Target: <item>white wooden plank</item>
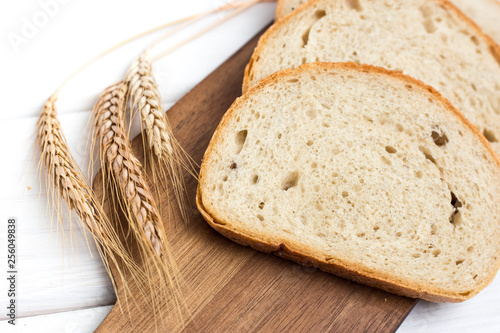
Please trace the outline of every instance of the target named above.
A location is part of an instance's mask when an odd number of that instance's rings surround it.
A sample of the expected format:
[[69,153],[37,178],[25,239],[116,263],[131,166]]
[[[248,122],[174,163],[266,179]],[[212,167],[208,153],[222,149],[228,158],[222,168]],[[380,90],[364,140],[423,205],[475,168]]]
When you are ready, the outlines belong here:
[[[95,244],[86,242],[84,230],[76,217],[72,216],[71,226],[69,217],[65,208],[62,230],[55,219],[52,228],[46,210],[47,199],[43,184],[41,189],[34,171],[24,167],[32,164],[34,158],[30,149],[30,138],[36,122],[35,118],[21,119],[0,121],[0,142],[4,143],[5,156],[9,156],[8,163],[2,164],[2,174],[9,177],[2,177],[2,185],[0,189],[0,209],[2,221],[10,217],[17,217],[18,296],[17,301],[18,307],[17,316],[22,317],[73,309],[113,304],[115,298],[111,284],[98,255]],[[61,115],[61,122],[64,127],[73,129],[66,133],[68,143],[78,163],[83,166],[84,152],[80,143],[85,138],[84,129],[90,112]],[[1,227],[0,232],[0,243],[5,244],[6,238],[6,227]],[[7,290],[7,281],[2,278],[0,284],[0,290]],[[0,262],[6,263],[6,251],[0,251]],[[61,230],[68,238],[62,243]],[[3,310],[0,315],[3,320],[7,315]],[[72,233],[75,238],[69,238]],[[89,247],[94,255],[90,254]],[[32,190],[27,190],[28,185]]]
[[112,308],[112,306],[105,306],[103,307],[99,307],[74,311],[62,312],[54,314],[37,316],[27,318],[23,318],[16,321],[16,326],[9,325],[6,321],[0,322],[0,331],[7,333],[31,333],[35,332],[40,333],[89,333],[94,331],[104,319]]
[[496,333],[500,332],[500,275],[497,275],[494,281],[486,288],[476,296],[470,300],[461,303],[451,304],[447,303],[443,304],[433,303],[420,300],[410,314],[398,330],[397,333],[472,333],[480,332],[483,333]]

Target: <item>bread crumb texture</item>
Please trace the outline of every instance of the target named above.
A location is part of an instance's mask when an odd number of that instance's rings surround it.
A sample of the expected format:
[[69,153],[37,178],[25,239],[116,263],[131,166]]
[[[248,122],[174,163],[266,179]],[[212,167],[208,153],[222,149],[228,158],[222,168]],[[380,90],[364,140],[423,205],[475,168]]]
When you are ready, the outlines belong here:
[[[203,160],[199,189],[204,209],[224,228],[266,244],[295,244],[318,262],[335,264],[424,293],[444,296],[455,301],[471,297],[492,280],[499,265],[500,241],[500,176],[498,159],[485,139],[432,89],[415,80],[366,66],[316,63],[278,73],[267,79],[235,102],[220,124]],[[397,20],[403,25],[411,22]]]

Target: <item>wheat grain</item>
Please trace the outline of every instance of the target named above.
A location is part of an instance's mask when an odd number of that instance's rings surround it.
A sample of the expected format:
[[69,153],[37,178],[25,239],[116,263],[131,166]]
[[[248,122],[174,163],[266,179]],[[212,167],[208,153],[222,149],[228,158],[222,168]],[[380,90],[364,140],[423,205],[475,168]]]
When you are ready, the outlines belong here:
[[158,184],[158,176],[156,172],[155,162],[157,162],[159,169],[166,172],[169,176],[180,211],[184,221],[187,222],[189,218],[188,211],[188,200],[185,189],[185,183],[182,174],[182,170],[185,169],[192,175],[196,177],[196,172],[194,164],[175,138],[165,113],[159,90],[153,74],[151,61],[149,57],[148,52],[144,52],[130,67],[126,74],[125,81],[129,90],[127,102],[130,104],[132,112],[138,112],[143,124],[141,128],[143,130],[144,146],[146,161],[152,172],[154,184]]
[[138,227],[142,229],[146,238],[157,253],[161,254],[162,239],[163,235],[161,222],[151,194],[142,174],[140,163],[132,153],[125,127],[124,114],[124,100],[127,86],[120,82],[105,90],[96,103],[94,110],[97,119],[96,126],[98,130],[97,134],[100,138],[101,161],[105,162],[103,166],[105,170],[111,171],[124,198],[126,207],[133,214],[134,220],[132,224],[137,223]]
[[[133,153],[127,133],[125,124],[125,120],[127,85],[121,81],[109,87],[100,95],[93,109],[95,135],[93,136],[99,143],[100,156],[104,184],[111,184],[111,193],[118,194],[118,205],[124,213],[127,225],[131,230],[139,250],[139,254],[146,276],[144,289],[151,293],[153,312],[155,314],[160,301],[172,296],[181,315],[184,302],[180,291],[178,270],[175,264],[168,245],[163,225],[154,200],[141,170],[142,166]],[[160,284],[154,281],[155,277],[160,279]],[[95,146],[95,141],[92,145],[93,150]]]
[[43,108],[37,123],[37,141],[40,158],[38,168],[45,167],[47,193],[52,199],[52,206],[56,208],[58,220],[62,223],[60,216],[61,198],[65,201],[69,209],[74,211],[81,221],[89,230],[97,244],[97,248],[116,291],[116,285],[110,270],[110,263],[113,262],[124,288],[126,297],[128,289],[128,281],[123,278],[125,270],[131,273],[134,280],[144,278],[121,243],[111,223],[107,218],[86,182],[83,174],[71,154],[57,117],[56,102],[57,96],[53,95],[48,99]]

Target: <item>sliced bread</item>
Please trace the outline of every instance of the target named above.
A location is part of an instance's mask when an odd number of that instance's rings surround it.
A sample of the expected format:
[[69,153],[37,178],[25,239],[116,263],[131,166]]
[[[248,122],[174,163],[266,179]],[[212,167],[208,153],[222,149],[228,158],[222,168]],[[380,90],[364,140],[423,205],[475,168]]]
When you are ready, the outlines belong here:
[[209,224],[228,238],[261,251],[268,252],[397,294],[440,302],[458,302],[470,298],[491,282],[500,265],[500,162],[487,140],[451,104],[432,88],[410,77],[367,65],[314,63],[279,72],[265,79],[234,102],[221,121],[205,154],[201,168],[197,198],[197,206]]
[[336,62],[348,61],[375,65],[394,70],[400,70],[434,87],[483,132],[496,151],[500,153],[500,48],[475,25],[446,0],[409,0],[404,2],[396,0],[312,0],[277,22],[262,36],[246,69],[243,87],[244,91],[272,73],[285,68],[294,68],[304,63],[317,61]]
[[[500,43],[500,27],[499,23],[500,15],[500,0],[450,0],[454,5],[474,21],[481,29],[498,43]],[[307,0],[278,0],[276,10],[276,14],[275,16],[276,20],[286,15],[299,6],[307,2]]]

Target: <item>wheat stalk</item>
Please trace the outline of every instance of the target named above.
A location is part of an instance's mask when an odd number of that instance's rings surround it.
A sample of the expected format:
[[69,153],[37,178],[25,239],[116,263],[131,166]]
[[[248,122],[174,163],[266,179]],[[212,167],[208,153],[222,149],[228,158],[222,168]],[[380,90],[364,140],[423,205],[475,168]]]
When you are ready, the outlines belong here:
[[124,270],[131,272],[134,280],[141,280],[143,276],[121,243],[111,223],[107,218],[86,182],[82,172],[73,158],[71,154],[57,117],[56,102],[57,96],[53,95],[48,99],[43,108],[37,123],[37,145],[40,152],[39,169],[43,166],[45,169],[47,192],[52,199],[52,206],[57,208],[57,216],[60,222],[61,198],[65,201],[69,209],[74,211],[81,221],[89,230],[97,244],[98,250],[116,293],[116,285],[110,270],[110,262],[113,262],[124,287],[126,297],[129,289],[128,281],[124,279]]
[[160,255],[163,235],[159,216],[155,207],[153,199],[141,171],[141,164],[132,153],[125,127],[124,114],[124,100],[127,87],[120,82],[106,89],[99,98],[94,108],[94,112],[96,116],[96,124],[97,134],[100,138],[101,161],[104,162],[103,169],[112,172],[112,176],[117,183],[120,191],[126,200],[126,205],[134,216],[134,221],[142,231],[157,254]]
[[[147,276],[145,281],[147,290],[151,293],[152,305],[155,309],[161,300],[171,296],[176,303],[180,314],[183,303],[178,280],[178,271],[175,265],[166,239],[164,227],[152,196],[141,170],[141,164],[134,155],[128,137],[124,118],[126,109],[125,97],[129,87],[122,81],[107,88],[99,97],[93,110],[95,134],[93,138],[98,140],[103,173],[103,183],[111,185],[112,189],[111,193],[119,194],[117,200],[129,227],[139,248],[139,254]],[[159,277],[162,282],[158,285],[154,280],[155,276]],[[95,140],[92,144],[92,151],[95,146]]]
[[158,176],[156,171],[155,162],[159,165],[159,169],[168,173],[183,221],[187,222],[189,218],[185,183],[181,173],[184,168],[196,178],[196,172],[193,161],[185,152],[175,138],[167,118],[159,90],[152,71],[152,64],[148,52],[144,52],[130,67],[125,77],[125,82],[129,90],[127,101],[131,107],[132,113],[139,113],[143,126],[142,126],[146,165],[151,167],[154,183],[158,184]]

